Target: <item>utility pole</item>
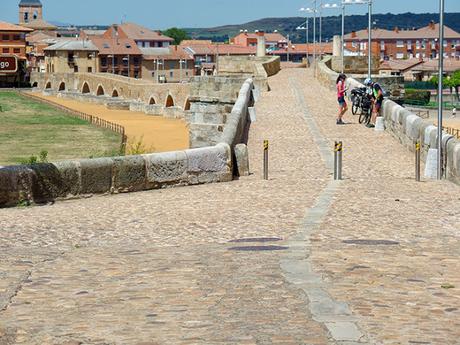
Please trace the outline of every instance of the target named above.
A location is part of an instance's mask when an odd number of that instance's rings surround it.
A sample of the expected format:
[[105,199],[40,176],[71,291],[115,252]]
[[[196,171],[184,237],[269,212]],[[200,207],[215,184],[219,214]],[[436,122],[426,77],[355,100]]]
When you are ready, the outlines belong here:
[[443,115],[443,73],[444,51],[444,0],[440,0],[440,10],[439,33],[439,63],[438,86],[438,92],[439,96],[438,105],[438,124],[437,133],[438,137],[437,148],[437,179],[440,180],[442,179],[442,137]]

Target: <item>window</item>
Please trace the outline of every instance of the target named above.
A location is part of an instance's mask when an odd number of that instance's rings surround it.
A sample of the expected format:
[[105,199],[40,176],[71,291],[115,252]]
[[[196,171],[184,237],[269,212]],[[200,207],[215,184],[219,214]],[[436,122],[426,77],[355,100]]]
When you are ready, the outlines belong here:
[[36,9],[33,13],[33,18],[35,21],[38,17],[38,12]]
[[443,46],[446,47],[447,47],[448,43],[447,40],[444,40],[443,42]]
[[170,71],[170,77],[173,78],[174,76],[174,72],[172,71]]
[[416,42],[416,49],[420,49],[420,42],[418,39]]
[[118,65],[118,57],[114,57],[113,59],[113,63],[114,65]]
[[10,37],[9,35],[4,35],[6,34],[2,35],[2,40],[5,41],[9,41]]
[[420,58],[420,53],[416,53],[416,58]]
[[92,67],[88,67],[87,70],[88,73],[92,73]]
[[167,69],[174,69],[175,67],[175,61],[169,61],[169,68]]
[[431,47],[432,49],[436,49],[436,42],[437,41],[433,40],[431,42]]
[[26,12],[24,14],[24,22],[27,23],[28,23],[29,19],[29,14],[30,13]]
[[20,54],[20,49],[18,48],[14,48],[14,54]]
[[357,43],[356,42],[352,42],[352,47],[355,48],[357,47]]
[[136,66],[140,65],[139,64],[139,56],[138,58],[137,56],[133,58],[133,64]]
[[101,65],[103,66],[107,66],[107,57],[101,57]]
[[385,41],[381,41],[380,44],[381,50],[385,50]]
[[413,41],[409,40],[408,39],[407,44],[408,49],[412,49],[412,42]]
[[396,43],[396,47],[400,48],[403,47],[404,47],[404,42],[401,40],[397,40]]
[[396,59],[403,59],[404,57],[404,53],[397,53],[396,55]]
[[13,38],[14,41],[20,41],[21,39],[21,35],[14,35]]
[[422,49],[426,49],[426,42],[424,39],[422,42]]
[[189,76],[189,72],[187,70],[186,73],[185,73],[187,77]]
[[8,54],[9,52],[9,48],[3,48],[2,51],[4,54]]
[[[77,65],[75,65],[74,68],[74,72],[77,73],[78,73],[79,70]],[[54,69],[53,67],[53,71],[54,73]]]

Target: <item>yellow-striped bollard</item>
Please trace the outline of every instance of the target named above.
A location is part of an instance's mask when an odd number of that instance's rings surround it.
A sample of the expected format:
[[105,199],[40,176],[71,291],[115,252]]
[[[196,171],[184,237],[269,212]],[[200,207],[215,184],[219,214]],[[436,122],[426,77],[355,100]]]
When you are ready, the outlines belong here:
[[268,162],[269,158],[268,154],[269,150],[269,142],[268,140],[264,140],[263,146],[264,152],[264,179],[267,180],[268,180]]

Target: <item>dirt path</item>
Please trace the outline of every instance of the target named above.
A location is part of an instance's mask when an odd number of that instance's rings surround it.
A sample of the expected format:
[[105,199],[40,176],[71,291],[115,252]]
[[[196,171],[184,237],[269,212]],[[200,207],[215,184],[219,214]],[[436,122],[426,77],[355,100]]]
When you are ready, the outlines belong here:
[[105,106],[96,104],[80,102],[75,100],[59,98],[55,96],[45,96],[39,93],[33,94],[39,97],[67,107],[79,111],[119,124],[125,127],[128,138],[128,143],[137,142],[141,137],[144,145],[151,152],[160,152],[180,150],[189,148],[189,137],[187,125],[184,120],[170,119],[159,117],[149,116],[140,112],[133,112],[125,110],[108,110]]

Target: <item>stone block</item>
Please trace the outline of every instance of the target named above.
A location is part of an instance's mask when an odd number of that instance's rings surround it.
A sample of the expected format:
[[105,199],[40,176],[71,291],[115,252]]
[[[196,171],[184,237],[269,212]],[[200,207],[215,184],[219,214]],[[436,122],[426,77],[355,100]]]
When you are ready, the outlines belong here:
[[436,139],[437,133],[436,135],[437,127],[433,125],[428,125],[430,126],[426,127],[424,134],[424,145],[431,146],[433,134],[433,132]]
[[147,177],[145,160],[143,156],[128,156],[124,157],[119,157],[113,158],[113,186],[116,192],[131,192],[144,190],[146,187],[146,181]]
[[65,197],[69,194],[71,186],[70,185],[73,181],[65,181],[58,168],[54,164],[48,163],[32,164],[28,166],[32,173],[32,195],[35,203],[43,203],[52,201],[59,197]]
[[111,190],[112,182],[112,174],[113,160],[109,158],[99,158],[95,159],[84,159],[79,161],[81,169],[81,194],[106,193]]
[[240,144],[236,145],[234,150],[235,154],[236,163],[239,176],[249,176],[250,172],[249,165],[249,155],[247,145],[243,144]]
[[226,149],[220,146],[213,146],[215,147],[210,147],[187,150],[185,151],[188,161],[188,172],[191,173],[216,172],[221,172],[226,171],[230,168],[228,164],[229,160],[228,153]]
[[32,190],[33,176],[33,171],[26,166],[12,166],[0,168],[0,207],[4,207],[15,206],[21,203],[31,203],[33,200]]
[[81,186],[80,169],[80,165],[78,161],[63,161],[54,163],[55,167],[59,172],[63,185],[60,191],[59,197],[65,197],[69,195],[76,195],[80,194]]
[[144,109],[145,113],[149,115],[162,116],[163,114],[164,107],[160,105],[145,105]]
[[187,157],[184,151],[176,151],[174,152],[160,153],[156,154],[144,155],[144,159],[146,160],[147,178],[147,184],[148,188],[158,188],[165,184],[165,185],[172,184],[183,184],[187,179]]
[[423,121],[421,118],[414,114],[412,114],[406,117],[405,134],[411,139],[415,141],[419,138],[420,131],[420,127]]

